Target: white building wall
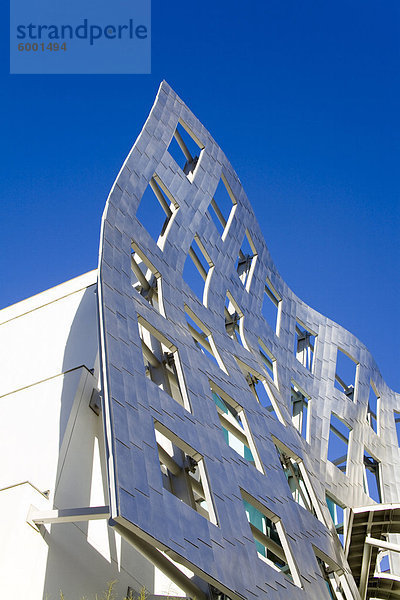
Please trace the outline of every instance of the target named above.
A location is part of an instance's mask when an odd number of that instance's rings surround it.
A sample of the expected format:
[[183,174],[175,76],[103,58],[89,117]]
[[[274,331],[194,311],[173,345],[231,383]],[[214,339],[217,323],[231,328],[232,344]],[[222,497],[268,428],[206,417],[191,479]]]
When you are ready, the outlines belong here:
[[0,473],[0,507],[2,518],[0,553],[1,597],[11,600],[26,596],[31,600],[60,598],[60,589],[68,600],[99,597],[109,581],[115,581],[116,598],[123,598],[129,586],[138,591],[144,586],[149,593],[181,593],[168,580],[157,572],[156,581],[154,567],[109,527],[106,520],[49,525],[38,530],[26,522],[31,507],[41,510],[62,509],[108,505],[104,457],[102,419],[91,410],[89,403],[93,389],[99,388],[96,287],[96,270],[21,302],[0,312],[0,451],[2,458]]

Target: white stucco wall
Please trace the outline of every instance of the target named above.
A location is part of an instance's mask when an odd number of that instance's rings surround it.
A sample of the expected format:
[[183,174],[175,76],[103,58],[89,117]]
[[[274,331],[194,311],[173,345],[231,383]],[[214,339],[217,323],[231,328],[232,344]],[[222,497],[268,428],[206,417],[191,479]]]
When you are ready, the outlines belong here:
[[2,458],[0,472],[0,507],[2,518],[0,557],[1,597],[12,600],[26,595],[31,600],[57,600],[62,589],[66,599],[94,598],[96,593],[100,596],[109,581],[116,580],[115,589],[118,598],[123,598],[129,586],[138,591],[144,586],[149,593],[180,594],[178,590],[149,563],[108,526],[106,520],[49,525],[40,532],[26,522],[30,506],[43,510],[108,505],[107,487],[105,475],[102,419],[90,409],[89,403],[93,388],[99,388],[96,287],[96,271],[93,271],[0,311],[0,451]]

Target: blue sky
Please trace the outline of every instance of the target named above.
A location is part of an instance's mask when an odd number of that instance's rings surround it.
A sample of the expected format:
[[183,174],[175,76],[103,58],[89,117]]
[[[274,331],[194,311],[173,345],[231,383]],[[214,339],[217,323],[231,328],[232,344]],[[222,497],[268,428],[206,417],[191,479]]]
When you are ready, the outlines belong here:
[[110,188],[151,107],[160,81],[165,78],[206,126],[231,160],[253,205],[273,257],[284,279],[298,296],[357,335],[372,351],[388,384],[400,391],[399,237],[400,227],[399,137],[400,7],[398,1],[340,0],[333,2],[267,0],[259,3],[230,1],[192,3],[152,1],[152,74],[116,76],[24,76],[8,74],[7,30],[3,31],[0,105],[2,114],[1,177],[2,216],[0,225],[2,245],[0,303],[1,308],[96,267],[101,214]]

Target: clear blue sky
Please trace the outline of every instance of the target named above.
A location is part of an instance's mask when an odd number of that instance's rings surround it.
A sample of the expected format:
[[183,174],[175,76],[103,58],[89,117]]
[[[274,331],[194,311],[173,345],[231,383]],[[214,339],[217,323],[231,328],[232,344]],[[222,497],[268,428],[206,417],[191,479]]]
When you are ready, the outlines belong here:
[[114,178],[146,119],[161,80],[165,78],[206,126],[224,150],[239,175],[259,219],[265,238],[282,276],[298,296],[357,335],[372,351],[388,384],[400,391],[400,327],[399,242],[400,222],[399,139],[400,5],[398,1],[338,0],[334,2],[269,0],[262,2],[215,1],[189,2],[152,0],[152,76],[12,76],[8,75],[7,13],[3,2],[2,64],[0,101],[2,118],[1,171],[1,281],[0,304],[1,308],[96,267],[101,213]]

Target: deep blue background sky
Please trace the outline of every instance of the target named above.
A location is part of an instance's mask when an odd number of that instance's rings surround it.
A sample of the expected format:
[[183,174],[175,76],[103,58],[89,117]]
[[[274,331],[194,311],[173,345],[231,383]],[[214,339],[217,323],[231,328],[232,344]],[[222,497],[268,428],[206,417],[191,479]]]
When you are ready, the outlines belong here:
[[[0,230],[1,308],[92,269],[97,265],[100,218],[110,188],[151,107],[160,81],[165,78],[206,126],[231,160],[255,209],[273,257],[284,279],[300,298],[355,333],[372,351],[388,384],[400,391],[399,233],[400,229],[399,133],[400,9],[399,1],[337,0],[331,2],[270,0],[260,2],[216,1],[189,2],[152,0],[152,76],[8,76],[7,30],[3,31],[0,105],[2,118],[2,142],[0,149],[2,212]],[[4,13],[3,26],[9,21]]]

